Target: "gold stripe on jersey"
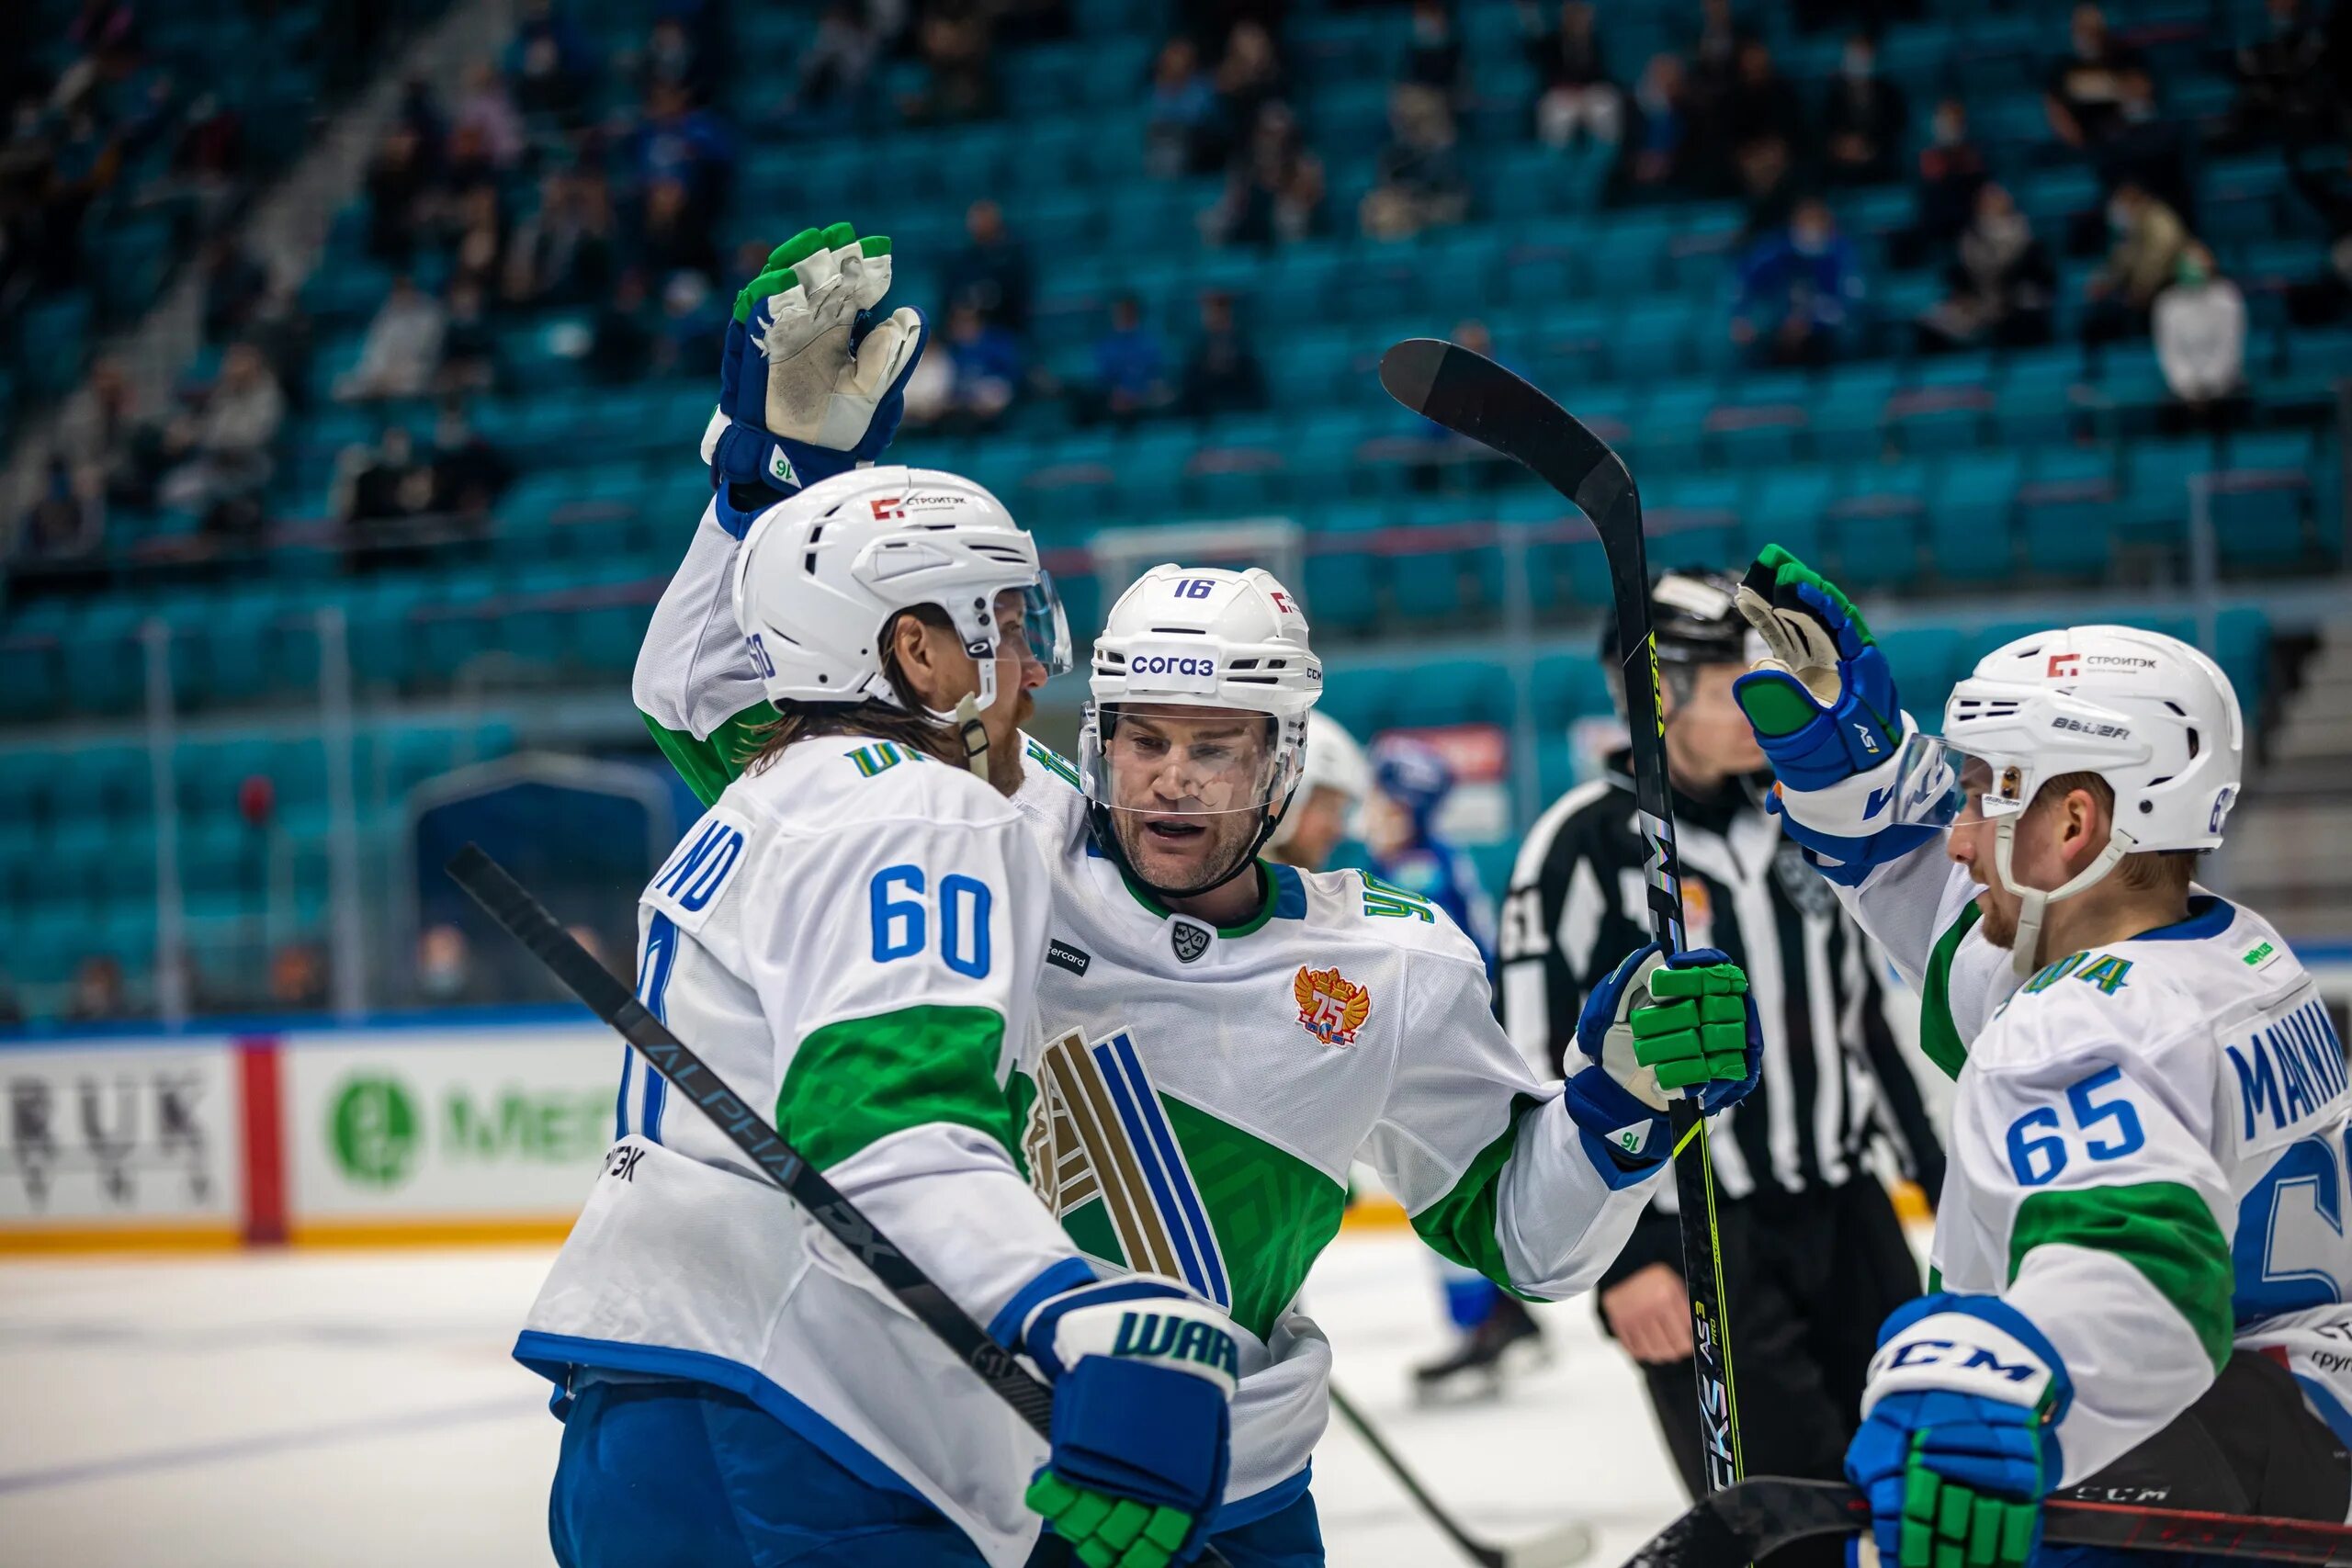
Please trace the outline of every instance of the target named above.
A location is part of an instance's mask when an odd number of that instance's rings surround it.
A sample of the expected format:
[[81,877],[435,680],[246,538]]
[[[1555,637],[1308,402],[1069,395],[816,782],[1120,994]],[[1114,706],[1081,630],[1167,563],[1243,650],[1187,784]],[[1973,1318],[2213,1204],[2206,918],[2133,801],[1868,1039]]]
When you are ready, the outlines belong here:
[[1033,1180],[1052,1170],[1055,1190],[1039,1194],[1057,1218],[1065,1216],[1099,1196],[1129,1269],[1181,1279],[1185,1277],[1167,1221],[1156,1202],[1101,1069],[1075,1032],[1047,1045],[1040,1059],[1029,1140]]

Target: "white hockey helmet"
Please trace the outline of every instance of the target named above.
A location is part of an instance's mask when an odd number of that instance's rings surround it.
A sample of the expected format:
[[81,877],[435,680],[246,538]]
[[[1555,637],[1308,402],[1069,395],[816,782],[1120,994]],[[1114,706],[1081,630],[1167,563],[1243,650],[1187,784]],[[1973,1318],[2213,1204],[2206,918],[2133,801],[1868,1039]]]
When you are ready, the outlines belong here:
[[[1114,807],[1114,781],[1104,754],[1124,707],[1137,705],[1189,706],[1263,714],[1268,720],[1268,744],[1250,776],[1236,780],[1205,812],[1260,811],[1268,816],[1246,855],[1205,886],[1216,886],[1247,866],[1277,824],[1278,815],[1299,782],[1309,712],[1322,691],[1323,667],[1309,647],[1307,624],[1295,599],[1271,573],[1255,568],[1241,571],[1163,565],[1146,572],[1119,597],[1093,647],[1090,702],[1080,739],[1080,776],[1107,849],[1118,853],[1109,815]],[[1175,897],[1204,889],[1154,889]]]
[[[1996,868],[2003,885],[2022,900],[2014,961],[2019,973],[2032,973],[2046,906],[2093,886],[2127,853],[2217,849],[2242,780],[2244,738],[2241,710],[2229,679],[2207,655],[2175,637],[2123,626],[2064,627],[2016,639],[1984,656],[1946,703],[1942,740],[1955,781],[1972,760],[1978,763],[1976,807],[1996,828]],[[2116,796],[2110,839],[2103,852],[2064,886],[2049,891],[2020,887],[2011,874],[2015,825],[2044,783],[2074,772],[2097,773]],[[1967,804],[1955,785],[1943,807],[1951,816]]]
[[[1363,749],[1338,720],[1320,711],[1311,711],[1307,716],[1306,744],[1295,794],[1302,802],[1319,787],[1334,790],[1350,804],[1351,812],[1363,802],[1372,788],[1371,768]],[[1296,812],[1286,812],[1268,841],[1268,849],[1281,848],[1294,834],[1298,819]]]
[[771,507],[754,520],[739,552],[733,582],[733,611],[771,702],[899,703],[883,669],[884,628],[899,612],[928,604],[947,616],[979,668],[978,707],[993,705],[1000,636],[995,599],[1007,590],[1023,592],[1030,652],[1056,674],[1070,668],[1069,639],[1061,609],[1033,539],[989,491],[968,479],[941,471],[890,466],[855,469],[816,483]]

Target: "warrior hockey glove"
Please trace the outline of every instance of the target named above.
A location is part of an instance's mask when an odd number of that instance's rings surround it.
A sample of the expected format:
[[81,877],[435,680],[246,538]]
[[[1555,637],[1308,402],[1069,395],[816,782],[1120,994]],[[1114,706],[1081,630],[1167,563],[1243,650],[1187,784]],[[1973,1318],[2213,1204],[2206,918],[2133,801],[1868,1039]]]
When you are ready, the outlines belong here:
[[[763,270],[737,295],[723,349],[719,401],[703,440],[716,485],[759,484],[781,496],[876,459],[894,435],[904,412],[904,387],[928,339],[924,319],[910,307],[876,319],[874,312],[891,284],[890,242],[877,235],[860,240],[847,222],[823,229],[805,231],[771,253]],[[721,518],[748,525],[755,513],[724,507]]]
[[1576,1040],[1582,1065],[1567,1077],[1565,1097],[1570,1116],[1589,1139],[1606,1146],[1618,1171],[1640,1161],[1639,1179],[1671,1152],[1668,1108],[1673,1095],[1697,1092],[1702,1111],[1711,1113],[1743,1100],[1754,1088],[1760,1060],[1760,1028],[1743,972],[1716,949],[1694,949],[1665,961],[1654,942],[1630,955],[1588,996],[1579,1019]]
[[1890,1568],[2020,1568],[2031,1557],[2040,1536],[2040,1503],[2059,1480],[2063,1467],[2052,1428],[2071,1397],[2071,1385],[2055,1350],[2028,1319],[1996,1297],[1938,1294],[1908,1303],[1889,1317],[1871,1367],[1863,1402],[1864,1422],[1849,1449],[1846,1473],[1871,1504],[1872,1531],[1881,1562]]
[[1769,655],[1736,682],[1734,692],[1779,782],[1769,806],[1787,817],[1790,836],[1813,854],[1815,865],[1833,880],[1852,886],[1878,865],[1899,858],[1937,837],[1935,827],[1894,824],[1890,815],[1896,795],[1877,771],[1895,761],[1910,731],[1897,699],[1892,671],[1860,615],[1841,592],[1777,544],[1766,546],[1747,572],[1736,595],[1737,607],[1767,645]]
[[1053,1382],[1049,1462],[1034,1476],[1025,1499],[1066,1540],[1087,1568],[1164,1568],[1196,1557],[1227,1472],[1231,1396],[1239,1381],[1238,1349],[1227,1314],[1170,1280],[1134,1276],[1083,1286],[1049,1297],[1028,1315],[1019,1343]]

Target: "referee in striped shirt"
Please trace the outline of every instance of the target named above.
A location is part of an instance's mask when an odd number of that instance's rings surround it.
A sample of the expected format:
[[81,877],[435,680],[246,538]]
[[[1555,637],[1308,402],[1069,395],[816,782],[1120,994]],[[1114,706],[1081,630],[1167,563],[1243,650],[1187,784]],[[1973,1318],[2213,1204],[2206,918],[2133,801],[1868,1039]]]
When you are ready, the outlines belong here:
[[[1763,1030],[1762,1081],[1714,1140],[1725,1283],[1747,1472],[1839,1480],[1877,1331],[1891,1310],[1920,1292],[1918,1270],[1885,1189],[1862,1160],[1882,1141],[1931,1193],[1940,1186],[1943,1157],[1883,1016],[1880,968],[1863,936],[1766,807],[1771,778],[1730,689],[1746,668],[1748,629],[1735,609],[1733,577],[1688,569],[1665,574],[1653,587],[1653,608],[1689,944],[1721,949],[1747,974]],[[1505,1025],[1524,1054],[1558,1072],[1587,994],[1628,953],[1648,942],[1644,841],[1637,830],[1627,754],[1609,758],[1605,776],[1569,792],[1541,817],[1521,846],[1500,919],[1501,995]],[[1692,1495],[1704,1488],[1688,1308],[1671,1189],[1664,1189],[1596,1292],[1605,1327],[1641,1365],[1659,1423]],[[1619,670],[1614,626],[1603,631],[1602,665]],[[1814,1561],[1805,1549],[1774,1557],[1776,1565]],[[1840,1542],[1818,1561],[1843,1562]]]

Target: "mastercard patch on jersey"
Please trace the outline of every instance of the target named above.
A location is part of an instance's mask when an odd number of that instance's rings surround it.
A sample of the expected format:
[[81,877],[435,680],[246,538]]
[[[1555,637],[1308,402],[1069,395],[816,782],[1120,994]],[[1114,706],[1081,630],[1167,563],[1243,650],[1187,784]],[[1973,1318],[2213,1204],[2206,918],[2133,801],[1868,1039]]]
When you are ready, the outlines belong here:
[[665,913],[682,929],[697,932],[741,866],[745,854],[748,821],[725,807],[715,807],[691,828],[647,887],[642,900]]

